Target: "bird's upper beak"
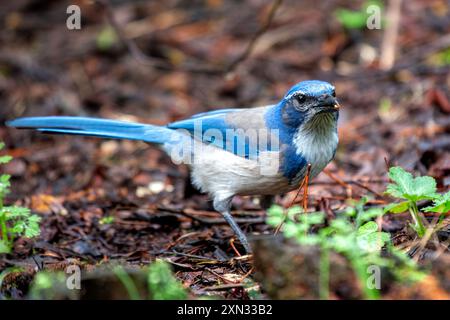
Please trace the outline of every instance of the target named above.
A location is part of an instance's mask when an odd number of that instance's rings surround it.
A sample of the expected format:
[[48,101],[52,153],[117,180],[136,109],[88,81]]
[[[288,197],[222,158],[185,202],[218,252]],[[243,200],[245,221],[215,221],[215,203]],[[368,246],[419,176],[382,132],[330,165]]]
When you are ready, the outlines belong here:
[[323,97],[319,100],[320,102],[319,106],[324,109],[328,109],[330,111],[338,111],[341,107],[336,98],[330,95],[328,95]]

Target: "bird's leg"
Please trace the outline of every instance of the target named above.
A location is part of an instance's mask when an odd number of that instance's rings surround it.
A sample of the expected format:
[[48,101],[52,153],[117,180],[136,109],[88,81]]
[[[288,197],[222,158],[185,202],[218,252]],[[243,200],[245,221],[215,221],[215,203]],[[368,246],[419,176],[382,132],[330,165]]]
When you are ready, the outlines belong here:
[[311,168],[311,164],[309,163],[307,167],[307,169],[306,174],[302,183],[302,184],[304,188],[303,197],[303,208],[304,212],[307,212],[308,206],[308,190],[309,180]]
[[231,206],[231,198],[226,198],[228,199],[222,200],[214,199],[214,207],[216,211],[220,212],[226,221],[230,226],[239,240],[243,246],[247,253],[251,253],[252,251],[247,239],[247,238],[236,222],[232,216],[230,212]]
[[233,230],[239,240],[245,249],[247,253],[251,253],[251,249],[249,244],[247,238],[236,222],[233,218],[229,211],[223,211],[225,212],[221,212],[221,213],[224,218],[228,223]]

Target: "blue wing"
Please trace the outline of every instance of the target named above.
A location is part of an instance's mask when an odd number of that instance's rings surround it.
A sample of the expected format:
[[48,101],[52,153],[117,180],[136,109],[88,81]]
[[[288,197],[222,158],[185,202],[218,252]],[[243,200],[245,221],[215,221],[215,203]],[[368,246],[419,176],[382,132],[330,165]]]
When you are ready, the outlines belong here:
[[[260,107],[262,108],[242,109],[223,109],[197,114],[188,119],[168,124],[167,127],[171,129],[180,129],[186,131],[197,140],[204,142],[246,158],[252,158],[257,157],[262,148],[258,142],[258,137],[248,135],[248,129],[255,129],[256,133],[260,129],[266,128],[265,124],[264,115],[268,107]],[[264,149],[269,149],[263,146]]]

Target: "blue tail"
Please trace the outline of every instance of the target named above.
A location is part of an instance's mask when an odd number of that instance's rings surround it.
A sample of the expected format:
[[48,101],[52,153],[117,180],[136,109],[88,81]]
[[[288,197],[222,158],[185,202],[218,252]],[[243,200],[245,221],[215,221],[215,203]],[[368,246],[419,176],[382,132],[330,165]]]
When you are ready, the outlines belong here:
[[93,118],[79,117],[52,116],[48,117],[39,117],[19,118],[5,123],[11,127],[34,129],[41,132],[90,136],[100,137],[104,138],[121,139],[138,140],[152,143],[163,144],[171,141],[171,139],[176,138],[177,132],[168,128],[163,126],[159,126],[121,121]]

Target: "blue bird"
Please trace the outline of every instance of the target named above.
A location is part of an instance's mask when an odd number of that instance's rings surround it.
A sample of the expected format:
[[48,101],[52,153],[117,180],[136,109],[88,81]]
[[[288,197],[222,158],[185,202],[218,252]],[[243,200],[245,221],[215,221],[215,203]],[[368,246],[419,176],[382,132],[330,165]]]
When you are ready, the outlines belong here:
[[187,163],[191,168],[191,177],[194,185],[211,196],[215,210],[221,213],[233,230],[247,252],[251,252],[247,238],[230,214],[232,198],[236,195],[258,195],[269,196],[287,192],[297,188],[305,177],[308,165],[311,164],[309,173],[311,178],[319,174],[334,157],[338,143],[337,125],[339,105],[336,99],[334,86],[326,82],[315,80],[301,82],[293,86],[277,104],[254,108],[224,109],[198,114],[187,119],[160,126],[94,118],[57,116],[20,118],[7,122],[8,126],[19,128],[31,128],[41,132],[92,136],[105,138],[139,140],[160,145],[172,158],[175,163]]

